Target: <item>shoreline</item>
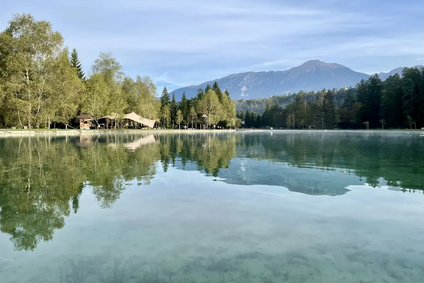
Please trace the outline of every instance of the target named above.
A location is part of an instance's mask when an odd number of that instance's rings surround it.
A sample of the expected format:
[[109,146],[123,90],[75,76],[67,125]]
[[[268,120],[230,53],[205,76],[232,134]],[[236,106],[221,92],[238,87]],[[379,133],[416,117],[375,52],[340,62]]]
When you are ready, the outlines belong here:
[[111,129],[105,130],[90,130],[70,129],[66,130],[64,129],[52,130],[54,129],[46,130],[16,130],[0,129],[0,137],[12,137],[35,136],[67,136],[92,135],[119,134],[140,134],[144,133],[149,134],[155,133],[159,134],[172,133],[222,133],[237,132],[234,129],[230,130],[229,129],[223,130],[212,130],[198,129],[194,130],[188,129],[148,129],[112,130]]
[[54,129],[46,130],[18,130],[0,129],[0,138],[9,137],[41,136],[68,136],[91,135],[122,134],[143,134],[141,133],[150,134],[167,134],[184,133],[188,134],[199,133],[225,133],[246,132],[244,133],[253,132],[307,132],[327,132],[331,133],[344,132],[373,133],[384,132],[388,133],[401,132],[424,132],[423,130],[419,129],[372,129],[368,130],[364,129],[329,130],[318,129],[316,130],[298,129],[272,129],[274,130],[266,129],[218,129],[211,130],[199,129],[128,129],[124,130],[120,129],[115,130],[111,129],[105,130],[91,130],[69,129],[68,130],[62,129],[52,130]]

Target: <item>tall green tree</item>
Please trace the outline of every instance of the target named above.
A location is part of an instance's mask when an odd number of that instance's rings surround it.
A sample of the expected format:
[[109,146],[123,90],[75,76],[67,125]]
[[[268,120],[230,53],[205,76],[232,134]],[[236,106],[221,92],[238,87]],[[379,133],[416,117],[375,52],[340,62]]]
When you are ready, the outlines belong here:
[[383,88],[382,87],[382,82],[378,75],[376,74],[369,78],[368,91],[367,107],[367,111],[368,121],[370,121],[372,127],[379,127],[380,123],[380,112],[382,92]]
[[235,127],[236,121],[236,111],[234,102],[228,97],[226,95],[222,95],[221,98],[221,105],[222,115],[220,120],[222,121],[223,126],[228,127]]
[[87,97],[83,104],[82,111],[92,116],[98,126],[98,120],[108,114],[108,106],[109,90],[108,85],[106,82],[103,74],[98,73],[90,76],[86,83],[87,87]]
[[332,90],[328,90],[324,96],[323,107],[322,111],[323,111],[324,124],[324,128],[327,129],[332,129],[335,125],[335,109],[333,92]]
[[47,125],[49,128],[52,121],[61,123],[68,127],[72,118],[74,118],[78,111],[85,93],[85,86],[84,84],[71,67],[69,67],[68,60],[68,53],[66,49],[58,58],[54,66],[55,70],[56,70],[55,75],[52,79],[51,83],[52,91],[52,98],[46,103],[51,112],[47,121]]
[[72,67],[76,70],[77,74],[78,77],[83,81],[85,81],[85,74],[82,68],[81,62],[80,62],[78,54],[76,49],[74,48],[71,53],[70,58],[70,62]]
[[223,94],[220,88],[219,87],[217,82],[215,81],[212,87],[212,89],[216,94],[220,102],[222,103],[223,95]]
[[169,104],[165,104],[162,109],[161,112],[161,116],[162,124],[164,128],[168,128],[171,122],[171,115],[170,106]]
[[166,87],[164,87],[160,100],[161,105],[160,108],[160,116],[162,121],[162,125],[165,127],[168,127],[169,121],[170,120],[167,120],[171,118],[170,109],[170,105],[171,103],[169,94]]
[[188,124],[190,119],[189,120],[190,102],[187,98],[185,92],[183,92],[181,100],[178,104],[178,109],[181,110],[183,117],[183,123]]
[[191,127],[194,128],[193,123],[194,125],[194,122],[197,117],[197,113],[194,106],[191,106],[190,109],[189,113],[189,117],[191,122]]
[[173,94],[170,106],[171,123],[172,125],[179,124],[176,122],[176,118],[178,107],[175,97],[175,94]]
[[125,98],[127,102],[127,107],[125,111],[127,113],[135,112],[137,114],[145,118],[152,119],[159,119],[160,113],[160,101],[156,97],[156,87],[150,78],[151,77],[143,77],[137,76],[136,81],[129,77],[125,77],[122,86],[122,90]]
[[40,127],[53,117],[53,112],[49,107],[48,101],[54,99],[52,85],[56,71],[54,67],[63,49],[63,38],[61,34],[53,30],[51,24],[46,21],[36,21],[32,15],[26,14],[21,15],[15,15],[9,23],[8,28],[1,34],[0,43],[1,64],[6,68],[2,72],[3,80],[4,84],[3,88],[6,93],[10,107],[8,112],[13,111],[17,124],[32,127]]
[[215,125],[220,121],[222,113],[222,108],[218,98],[216,94],[213,90],[208,90],[208,91],[203,98],[199,103],[200,106],[206,116],[206,124],[207,126],[211,125]]
[[198,100],[201,100],[205,94],[205,91],[201,88],[200,88],[197,90],[196,97]]
[[102,78],[107,88],[106,109],[106,114],[113,114],[118,116],[116,117],[123,117],[125,113],[124,113],[127,106],[127,101],[122,90],[122,84],[124,79],[124,75],[121,64],[114,58],[110,52],[106,53],[101,52],[98,58],[94,62],[92,67],[92,71],[93,75],[100,74],[97,78]]
[[402,102],[403,95],[402,84],[402,79],[398,73],[386,79],[383,85],[381,108],[381,117],[385,120],[388,127],[396,127],[398,128],[403,126],[405,119],[405,115],[403,115]]
[[178,126],[179,129],[181,129],[181,123],[183,120],[183,115],[181,110],[179,109],[178,108],[176,115],[176,119],[175,121]]
[[352,128],[356,127],[356,111],[355,106],[356,100],[353,88],[349,88],[347,92],[346,93],[345,100],[341,106],[338,110],[339,121],[339,125],[343,128]]
[[164,87],[160,100],[161,102],[161,106],[168,105],[166,104],[170,104],[170,97],[166,87]]
[[421,72],[416,68],[406,68],[403,70],[402,83],[402,92],[403,90],[402,103],[404,116],[410,117],[409,121],[419,122],[420,125],[420,121],[423,114],[422,113],[424,110],[424,95],[420,89],[422,83]]

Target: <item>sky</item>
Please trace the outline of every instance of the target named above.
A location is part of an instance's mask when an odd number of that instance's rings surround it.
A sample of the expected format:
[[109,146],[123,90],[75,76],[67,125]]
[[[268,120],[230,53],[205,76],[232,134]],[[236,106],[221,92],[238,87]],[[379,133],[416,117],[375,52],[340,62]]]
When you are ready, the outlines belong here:
[[408,67],[424,64],[424,4],[422,0],[357,0],[353,1],[319,0],[213,0],[196,1],[192,0],[157,0],[153,1],[123,0],[118,1],[104,0],[59,0],[15,0],[2,2],[0,12],[0,30],[4,30],[14,14],[30,13],[37,20],[48,20],[54,29],[63,35],[67,47],[77,49],[84,70],[89,75],[93,62],[101,52],[110,52],[121,64],[126,75],[134,78],[138,75],[150,77],[160,91],[166,86],[170,91],[184,86],[195,85],[236,73],[252,71],[286,70],[313,59],[342,64],[356,71],[371,74],[389,71],[398,67]]

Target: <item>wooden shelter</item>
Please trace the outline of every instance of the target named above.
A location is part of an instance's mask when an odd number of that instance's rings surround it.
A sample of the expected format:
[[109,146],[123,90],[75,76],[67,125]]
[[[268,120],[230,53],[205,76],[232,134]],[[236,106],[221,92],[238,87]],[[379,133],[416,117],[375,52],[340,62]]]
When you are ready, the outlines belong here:
[[82,114],[78,116],[77,115],[76,119],[80,129],[90,129],[90,128],[92,124],[93,119],[90,115],[86,114]]

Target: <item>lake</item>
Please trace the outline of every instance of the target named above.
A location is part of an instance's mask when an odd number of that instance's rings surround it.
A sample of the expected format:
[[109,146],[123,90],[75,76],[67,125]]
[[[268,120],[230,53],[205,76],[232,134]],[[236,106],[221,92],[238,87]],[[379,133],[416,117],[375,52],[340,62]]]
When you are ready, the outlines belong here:
[[36,136],[30,137],[0,138],[0,282],[65,283],[217,282],[274,282],[359,283],[424,282],[424,139],[418,132],[362,131],[255,131],[227,133],[165,133],[84,135],[71,137]]

